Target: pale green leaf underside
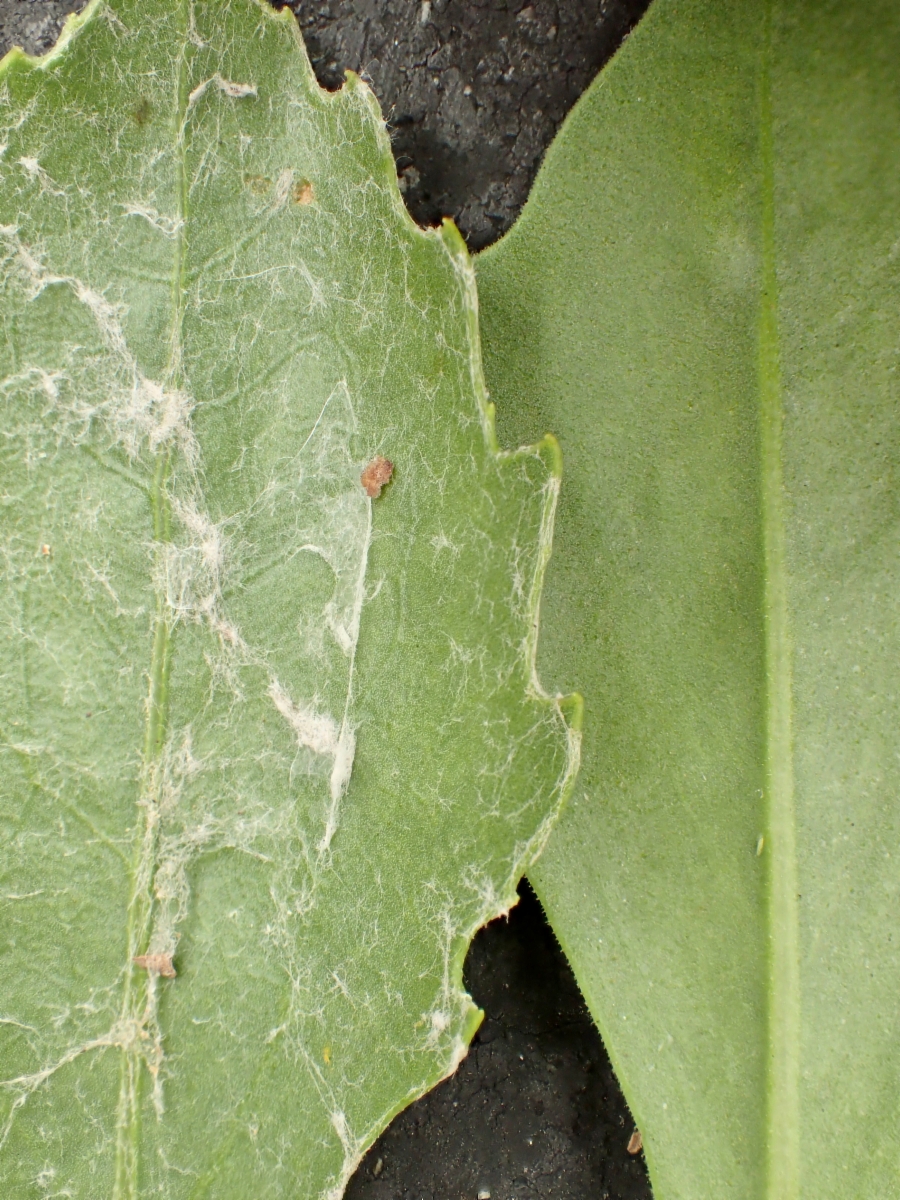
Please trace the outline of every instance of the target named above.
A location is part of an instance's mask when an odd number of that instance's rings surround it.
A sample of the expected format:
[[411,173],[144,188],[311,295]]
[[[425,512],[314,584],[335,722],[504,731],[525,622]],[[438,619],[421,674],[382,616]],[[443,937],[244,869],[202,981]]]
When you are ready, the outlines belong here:
[[[333,97],[318,90],[292,17],[252,1],[116,0],[71,24],[61,50],[37,64],[14,52],[0,70],[0,173],[2,465],[0,469],[0,728],[2,964],[0,968],[0,1193],[12,1197],[291,1198],[338,1195],[361,1152],[397,1110],[456,1065],[479,1017],[461,986],[461,960],[474,929],[513,901],[515,881],[541,847],[574,766],[577,739],[533,675],[537,604],[559,480],[553,443],[500,456],[481,382],[472,269],[456,230],[418,231],[403,210],[378,104],[357,79]],[[373,502],[360,486],[360,472],[376,453],[395,462],[394,482]],[[131,961],[141,954],[173,955],[176,978],[156,976]]]
[[900,937],[898,933],[900,795],[900,384],[900,9],[892,2],[659,0],[576,110],[548,157],[519,225],[478,263],[488,379],[505,438],[554,429],[567,469],[545,599],[541,673],[556,686],[577,687],[586,697],[584,763],[573,802],[532,875],[600,1026],[642,1131],[657,1200],[900,1197]]

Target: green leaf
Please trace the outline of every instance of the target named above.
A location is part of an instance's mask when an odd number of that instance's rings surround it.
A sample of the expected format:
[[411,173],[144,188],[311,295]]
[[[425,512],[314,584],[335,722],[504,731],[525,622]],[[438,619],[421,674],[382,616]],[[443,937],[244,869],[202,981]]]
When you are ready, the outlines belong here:
[[[544,843],[576,761],[577,734],[534,675],[537,606],[559,480],[555,443],[500,455],[481,379],[473,270],[456,229],[417,230],[402,207],[385,129],[374,97],[355,77],[335,96],[318,90],[292,16],[251,0],[122,0],[92,4],[44,61],[13,52],[0,67],[0,171],[2,468],[0,767],[2,774],[0,1192],[8,1197],[337,1198],[361,1154],[396,1111],[456,1067],[480,1018],[461,984],[462,959],[475,928],[514,902],[516,881]],[[378,454],[394,463],[393,479],[377,499],[366,496],[360,474]]]
[[478,261],[488,384],[498,407],[501,439],[552,428],[559,436],[567,469],[544,605],[541,677],[586,694],[583,766],[573,802],[532,877],[590,1003],[641,1129],[657,1199],[897,1197],[900,953],[897,931],[900,758],[900,617],[898,311],[900,296],[900,8],[889,2],[659,0],[577,108],[549,155],[518,227]]

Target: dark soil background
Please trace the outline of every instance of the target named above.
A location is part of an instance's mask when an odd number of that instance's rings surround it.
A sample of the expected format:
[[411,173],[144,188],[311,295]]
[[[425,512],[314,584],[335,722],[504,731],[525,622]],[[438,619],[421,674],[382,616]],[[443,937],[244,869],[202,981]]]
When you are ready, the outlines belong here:
[[[476,936],[466,962],[466,986],[487,1015],[468,1056],[454,1076],[397,1117],[364,1160],[348,1188],[346,1200],[651,1200],[643,1156],[627,1153],[634,1126],[603,1047],[568,966],[527,882],[522,882],[520,903],[506,920],[495,921]],[[390,125],[401,187],[413,217],[424,226],[452,215],[473,251],[487,246],[510,227],[525,200],[543,154],[570,107],[648,7],[647,0],[321,0],[292,0],[319,80],[327,88],[339,87],[346,68],[364,75],[378,95]],[[74,0],[0,0],[0,55],[15,43],[40,54],[55,42],[66,13],[83,5]]]
[[646,0],[322,0],[292,0],[317,74],[324,87],[338,87],[345,68],[357,70],[371,83],[390,124],[400,180],[411,214],[423,226],[452,215],[473,252],[491,243],[510,227],[525,200],[544,151],[570,108],[646,8]]
[[642,1155],[629,1155],[627,1147],[635,1128],[603,1046],[568,965],[527,881],[522,881],[519,903],[506,919],[495,920],[476,935],[465,964],[465,985],[485,1012],[484,1021],[456,1074],[399,1115],[367,1155],[347,1189],[345,1200],[553,1200],[650,1200],[651,1192]]

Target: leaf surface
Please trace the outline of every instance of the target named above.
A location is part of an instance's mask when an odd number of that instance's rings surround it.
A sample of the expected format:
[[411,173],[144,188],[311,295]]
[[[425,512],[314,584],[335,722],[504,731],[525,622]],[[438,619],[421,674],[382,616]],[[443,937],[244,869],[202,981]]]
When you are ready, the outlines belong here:
[[533,672],[538,601],[559,481],[554,442],[500,455],[481,377],[473,271],[456,229],[419,231],[404,212],[378,103],[356,78],[333,96],[318,89],[292,17],[251,0],[119,0],[91,5],[44,61],[13,52],[0,67],[0,174],[2,467],[0,726],[3,940],[0,973],[0,1190],[5,1197],[337,1198],[361,1154],[394,1113],[455,1067],[481,1018],[461,984],[462,959],[475,928],[514,902],[516,881],[544,842],[577,759],[577,736]]
[[900,992],[898,763],[900,616],[898,318],[900,307],[900,14],[895,4],[659,0],[578,106],[548,156],[519,225],[478,261],[487,375],[504,438],[555,429],[567,468],[545,601],[540,669],[555,686],[580,688],[586,700],[583,766],[573,801],[532,876],[600,1027],[641,1130],[657,1199],[900,1196],[897,997]]

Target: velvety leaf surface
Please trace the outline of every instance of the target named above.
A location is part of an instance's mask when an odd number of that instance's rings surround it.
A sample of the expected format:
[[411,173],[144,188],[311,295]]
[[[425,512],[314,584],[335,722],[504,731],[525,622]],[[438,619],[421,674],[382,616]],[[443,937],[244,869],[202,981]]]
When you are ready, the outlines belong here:
[[544,608],[543,675],[559,687],[578,687],[586,696],[584,763],[573,802],[532,877],[598,1022],[641,1130],[658,1200],[724,1197],[837,1198],[900,1196],[898,993],[900,560],[898,479],[900,304],[900,10],[892,3],[658,1],[576,110],[550,153],[518,227],[478,261],[489,387],[499,408],[501,436],[515,438],[552,428],[560,437],[567,472]]
[[[559,480],[554,442],[500,456],[481,378],[472,268],[456,229],[418,231],[404,211],[375,98],[354,78],[335,96],[318,90],[292,17],[250,0],[119,0],[91,5],[51,57],[36,63],[15,52],[0,67],[0,172],[2,465],[0,469],[0,729],[2,964],[0,968],[0,1193],[13,1197],[337,1198],[358,1157],[394,1112],[456,1066],[480,1017],[461,985],[461,962],[474,929],[513,902],[515,883],[544,841],[576,759],[577,739],[533,674],[537,605]],[[367,496],[359,477],[378,454],[394,465],[381,496]]]

